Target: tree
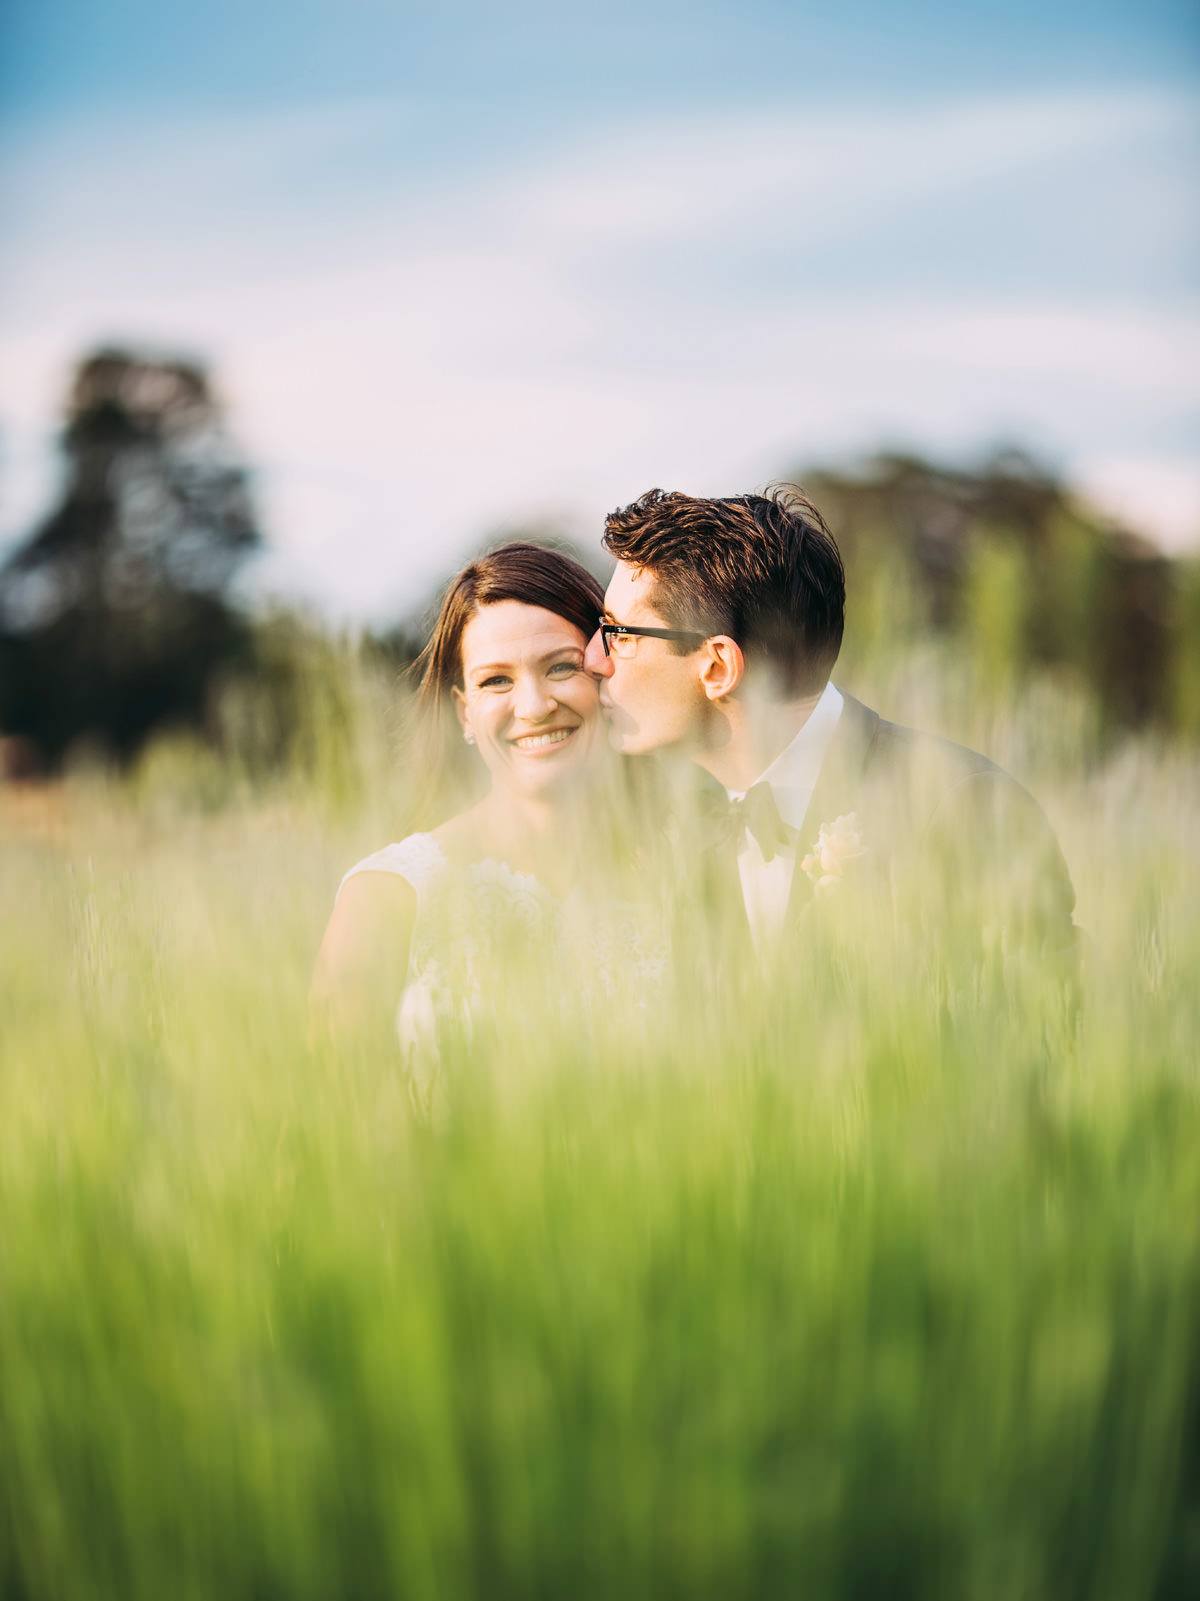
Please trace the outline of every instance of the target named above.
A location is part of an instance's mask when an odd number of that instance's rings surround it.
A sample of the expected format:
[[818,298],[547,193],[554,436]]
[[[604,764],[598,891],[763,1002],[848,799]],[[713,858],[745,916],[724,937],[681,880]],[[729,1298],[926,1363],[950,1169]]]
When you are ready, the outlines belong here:
[[165,724],[202,726],[214,677],[221,669],[250,657],[251,628],[229,600],[228,589],[241,563],[261,545],[247,470],[233,451],[204,367],[194,362],[113,348],[97,351],[81,361],[72,384],[62,442],[65,464],[63,492],[57,507],[0,569],[0,730],[30,739],[53,765],[81,738],[103,746],[124,762],[134,756],[151,733]]
[[1022,451],[1006,448],[968,467],[951,467],[897,452],[875,455],[859,471],[818,467],[797,475],[828,518],[845,555],[858,596],[869,590],[871,574],[879,572],[890,590],[896,569],[905,570],[915,585],[928,628],[963,633],[966,648],[1000,649],[999,637],[977,641],[982,614],[1006,634],[1011,669],[1035,663],[1071,667],[1095,691],[1110,722],[1135,724],[1170,715],[1170,665],[1179,643],[1171,618],[1177,566],[1136,534],[1117,526],[1073,495],[1053,472]]

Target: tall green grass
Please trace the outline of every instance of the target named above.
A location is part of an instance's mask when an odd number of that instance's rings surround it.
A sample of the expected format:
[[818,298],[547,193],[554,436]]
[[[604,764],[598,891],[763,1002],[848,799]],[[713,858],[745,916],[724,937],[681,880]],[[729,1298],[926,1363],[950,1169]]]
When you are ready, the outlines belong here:
[[1089,947],[1078,1019],[1052,972],[928,956],[875,907],[797,950],[783,975],[680,948],[673,984],[598,1007],[575,995],[568,963],[515,956],[476,1035],[444,1040],[451,1094],[432,1127],[413,1119],[392,1049],[331,1049],[309,1037],[305,997],[312,957],[341,871],[392,835],[405,777],[390,756],[387,687],[336,654],[314,663],[315,727],[275,779],[183,741],[158,746],[129,781],[81,770],[57,796],[6,806],[0,951],[0,1594],[17,1597],[721,1597],[1155,1598],[1193,1595],[1200,1575],[1200,1089],[1196,1066],[1200,956],[1200,766],[1193,755],[1142,743],[1097,755],[1092,707],[1066,684],[990,687],[983,671],[921,651],[897,660],[862,652],[844,682],[885,712],[980,744],[1035,785],[1072,866]]

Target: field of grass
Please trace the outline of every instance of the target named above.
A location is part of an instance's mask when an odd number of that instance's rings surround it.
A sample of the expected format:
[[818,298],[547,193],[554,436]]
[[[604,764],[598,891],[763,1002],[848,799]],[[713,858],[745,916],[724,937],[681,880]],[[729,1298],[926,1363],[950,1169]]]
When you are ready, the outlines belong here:
[[774,982],[731,965],[716,984],[683,951],[671,993],[600,1012],[570,998],[560,971],[513,966],[481,1036],[446,1044],[453,1095],[434,1128],[414,1121],[391,1050],[332,1051],[309,1040],[304,998],[313,954],[340,872],[394,834],[384,738],[332,729],[300,777],[256,788],[189,747],[163,747],[128,783],[82,771],[56,791],[0,799],[0,1595],[16,1598],[182,1598],[875,1597],[1160,1601],[1200,1591],[1200,760],[1146,741],[1095,754],[1079,703],[1036,682],[1000,716],[983,716],[954,675],[918,668],[852,687],[886,712],[976,742],[1031,782],[1061,835],[1088,938],[1082,1011],[1074,1022],[1051,974],[930,965],[866,920]]

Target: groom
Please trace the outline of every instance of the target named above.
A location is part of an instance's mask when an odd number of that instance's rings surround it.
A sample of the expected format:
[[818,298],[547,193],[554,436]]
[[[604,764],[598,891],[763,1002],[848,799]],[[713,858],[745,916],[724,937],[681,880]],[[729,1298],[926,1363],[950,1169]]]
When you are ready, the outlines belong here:
[[940,883],[943,907],[987,937],[1068,956],[1074,947],[1073,890],[1060,849],[1038,804],[1017,782],[983,755],[887,721],[830,682],[843,635],[845,583],[840,551],[817,509],[796,491],[712,499],[653,490],[607,518],[603,543],[617,560],[600,626],[587,647],[585,666],[598,676],[612,744],[625,755],[677,753],[699,769],[708,839],[740,883],[740,907],[758,947],[794,933],[809,902],[853,884]]

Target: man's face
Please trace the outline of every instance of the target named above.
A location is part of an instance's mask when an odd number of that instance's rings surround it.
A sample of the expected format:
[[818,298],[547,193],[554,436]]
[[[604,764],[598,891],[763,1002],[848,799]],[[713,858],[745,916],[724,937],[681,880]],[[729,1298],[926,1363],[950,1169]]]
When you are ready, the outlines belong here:
[[[680,655],[671,641],[637,636],[630,655],[606,655],[599,630],[588,643],[584,666],[600,678],[600,704],[608,722],[610,744],[623,754],[636,755],[697,742],[709,706],[700,680],[698,651]],[[605,596],[605,621],[648,627],[672,626],[652,606],[653,573],[619,561]]]

